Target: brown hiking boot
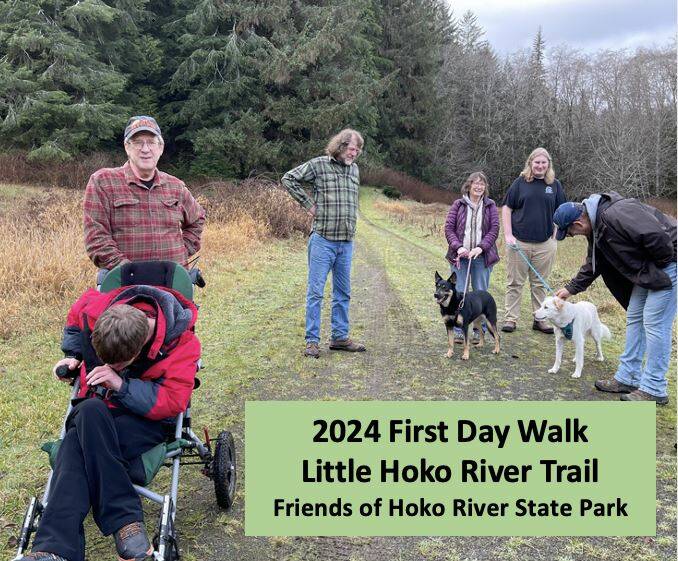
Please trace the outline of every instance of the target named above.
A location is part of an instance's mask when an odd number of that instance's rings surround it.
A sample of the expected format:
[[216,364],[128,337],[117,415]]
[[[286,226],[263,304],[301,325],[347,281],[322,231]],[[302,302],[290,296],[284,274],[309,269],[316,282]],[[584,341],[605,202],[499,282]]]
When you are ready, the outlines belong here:
[[637,390],[638,388],[633,386],[627,385],[618,381],[614,378],[610,378],[612,379],[597,380],[594,385],[599,390],[604,392],[615,393],[624,393],[626,394]]
[[143,522],[133,522],[124,526],[114,533],[114,538],[119,561],[145,561],[153,553],[153,549],[150,544]]
[[504,332],[514,332],[517,328],[517,323],[513,321],[509,320],[505,321],[501,329]]
[[362,344],[353,341],[349,338],[345,339],[337,340],[331,340],[329,346],[330,350],[338,350],[350,352],[362,352],[366,351],[366,347]]
[[668,404],[669,400],[668,396],[656,396],[654,395],[639,389],[637,389],[629,393],[621,396],[619,400],[626,401],[653,401],[657,403],[657,405],[664,405]]
[[318,359],[320,355],[319,344],[316,342],[307,342],[304,352],[304,356]]
[[554,334],[554,328],[544,321],[535,320],[532,325],[532,329],[547,334]]

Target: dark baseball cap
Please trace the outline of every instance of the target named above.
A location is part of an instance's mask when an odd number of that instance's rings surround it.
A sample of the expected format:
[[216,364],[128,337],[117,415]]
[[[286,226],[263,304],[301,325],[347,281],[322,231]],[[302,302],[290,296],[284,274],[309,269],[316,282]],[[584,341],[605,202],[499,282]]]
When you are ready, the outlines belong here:
[[161,129],[154,118],[149,116],[142,115],[140,116],[134,116],[129,119],[124,132],[124,141],[127,142],[133,135],[143,131],[149,132],[154,134],[161,139],[162,139]]
[[569,226],[582,215],[584,208],[582,203],[567,202],[560,205],[556,210],[553,217],[553,222],[557,225],[556,239],[559,241],[563,240],[566,236]]

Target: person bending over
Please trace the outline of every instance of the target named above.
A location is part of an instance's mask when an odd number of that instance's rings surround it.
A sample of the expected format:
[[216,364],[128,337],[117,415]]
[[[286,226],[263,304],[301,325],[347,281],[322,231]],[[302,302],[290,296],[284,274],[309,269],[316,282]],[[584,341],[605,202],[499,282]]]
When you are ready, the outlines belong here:
[[666,375],[670,363],[672,340],[672,326],[676,311],[676,220],[651,207],[631,198],[624,198],[615,192],[591,195],[581,203],[566,203],[558,207],[554,216],[558,240],[577,235],[585,236],[589,244],[586,260],[575,277],[564,287],[556,292],[556,296],[565,299],[586,290],[597,277],[601,276],[612,294],[626,310],[626,342],[616,373],[612,378],[595,381],[595,386],[599,391],[620,393],[622,401],[654,401],[662,406],[669,402]]

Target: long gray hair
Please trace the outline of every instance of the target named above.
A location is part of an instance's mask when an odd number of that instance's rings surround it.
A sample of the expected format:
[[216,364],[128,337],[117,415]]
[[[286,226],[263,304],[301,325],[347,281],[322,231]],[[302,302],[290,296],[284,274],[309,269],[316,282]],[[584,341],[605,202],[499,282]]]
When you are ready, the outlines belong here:
[[360,154],[364,145],[364,140],[360,133],[352,129],[347,128],[341,131],[330,139],[325,149],[326,155],[337,159],[349,144],[354,138],[358,147],[358,154]]

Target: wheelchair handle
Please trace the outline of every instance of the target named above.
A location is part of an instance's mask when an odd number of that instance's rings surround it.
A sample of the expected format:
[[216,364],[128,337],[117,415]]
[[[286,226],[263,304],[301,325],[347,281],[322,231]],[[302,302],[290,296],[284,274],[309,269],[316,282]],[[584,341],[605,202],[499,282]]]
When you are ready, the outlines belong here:
[[64,378],[75,379],[79,374],[79,368],[69,369],[67,365],[63,364],[56,368],[56,375],[60,378]]
[[204,278],[201,273],[200,269],[196,268],[191,268],[193,269],[188,270],[189,276],[193,284],[203,289],[206,285]]
[[106,387],[96,384],[98,385],[88,386],[86,397],[95,397],[103,400],[107,398],[108,394],[108,390]]

